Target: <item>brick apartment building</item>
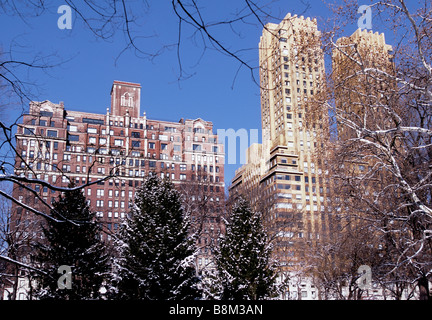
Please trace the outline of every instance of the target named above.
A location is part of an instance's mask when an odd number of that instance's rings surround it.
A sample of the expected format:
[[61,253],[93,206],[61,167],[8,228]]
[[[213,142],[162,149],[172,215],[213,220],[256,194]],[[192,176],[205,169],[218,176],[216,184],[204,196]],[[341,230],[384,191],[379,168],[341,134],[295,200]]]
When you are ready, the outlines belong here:
[[[32,233],[32,239],[40,237],[42,233],[39,227],[40,215],[35,215],[31,208],[49,213],[48,204],[55,200],[60,192],[30,180],[39,179],[57,187],[67,187],[72,180],[77,185],[94,183],[82,189],[93,211],[95,211],[104,227],[103,240],[110,241],[121,221],[128,212],[136,191],[146,174],[151,173],[166,177],[186,193],[190,201],[197,201],[204,197],[211,205],[211,211],[202,216],[192,216],[192,220],[198,224],[199,217],[203,219],[201,238],[197,241],[202,251],[197,260],[198,267],[202,267],[209,262],[209,251],[206,246],[220,230],[220,216],[224,195],[224,154],[223,145],[219,144],[211,122],[200,119],[173,122],[147,119],[145,112],[140,115],[140,99],[141,85],[134,83],[114,81],[111,91],[111,109],[104,114],[81,112],[66,109],[63,103],[56,104],[48,101],[30,103],[29,113],[23,116],[23,122],[18,127],[16,135],[16,174],[30,179],[20,184],[14,184],[13,197],[30,207],[15,205],[13,209],[14,220],[17,226],[34,226],[26,229],[27,234]],[[34,192],[25,189],[30,187]]]

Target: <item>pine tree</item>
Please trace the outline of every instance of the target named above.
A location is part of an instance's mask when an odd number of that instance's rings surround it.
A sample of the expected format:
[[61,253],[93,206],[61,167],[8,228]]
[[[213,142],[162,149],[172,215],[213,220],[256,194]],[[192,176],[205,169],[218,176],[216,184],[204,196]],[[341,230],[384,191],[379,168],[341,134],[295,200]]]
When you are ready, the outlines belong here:
[[271,248],[268,243],[267,236],[262,224],[261,218],[261,214],[253,211],[250,207],[248,202],[240,196],[235,202],[231,210],[230,221],[227,223],[225,235],[221,238],[219,247],[215,251],[215,259],[218,278],[215,288],[221,287],[220,298],[224,300],[257,300],[271,298],[276,292],[276,275],[274,267],[270,263]]
[[189,220],[183,209],[179,193],[168,179],[163,180],[155,175],[146,177],[141,187],[136,193],[134,203],[130,215],[120,229],[118,246],[120,250],[118,264],[118,279],[117,283],[118,297],[124,299],[169,300],[196,299],[200,297],[200,293],[197,287],[198,281],[193,263],[195,250],[194,241],[189,234]]
[[[58,200],[53,203],[52,217],[60,221],[47,220],[47,224],[42,227],[45,238],[37,246],[37,252],[34,257],[36,264],[46,273],[39,278],[36,296],[41,299],[60,299],[75,300],[96,299],[101,298],[101,289],[109,271],[109,256],[106,252],[105,245],[100,239],[100,227],[94,213],[90,209],[82,190],[69,191],[59,196]],[[63,265],[71,267],[71,288],[61,288],[58,282],[62,275],[58,268]]]

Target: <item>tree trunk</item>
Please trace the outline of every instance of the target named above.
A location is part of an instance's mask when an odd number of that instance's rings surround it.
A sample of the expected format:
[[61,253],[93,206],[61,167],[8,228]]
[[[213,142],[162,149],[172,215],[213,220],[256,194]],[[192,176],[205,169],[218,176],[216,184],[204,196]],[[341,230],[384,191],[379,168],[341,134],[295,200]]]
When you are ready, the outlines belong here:
[[419,294],[419,300],[430,300],[429,285],[427,277],[423,276],[418,280]]
[[10,300],[16,300],[17,294],[18,285],[19,277],[18,278],[19,272],[19,268],[16,266],[14,266],[14,275],[13,279],[12,292],[10,296]]

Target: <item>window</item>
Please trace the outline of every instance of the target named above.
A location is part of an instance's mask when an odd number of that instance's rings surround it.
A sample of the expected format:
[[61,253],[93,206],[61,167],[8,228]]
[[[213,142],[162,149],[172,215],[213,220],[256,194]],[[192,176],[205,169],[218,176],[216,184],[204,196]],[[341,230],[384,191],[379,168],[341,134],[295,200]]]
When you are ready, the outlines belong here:
[[103,125],[104,123],[104,121],[103,120],[95,119],[87,118],[83,118],[82,121],[83,123],[87,123],[94,124]]
[[174,145],[173,148],[174,151],[181,151],[181,146],[179,145]]
[[277,188],[280,189],[285,189],[289,190],[291,187],[291,185],[285,184],[277,184]]
[[155,143],[153,142],[149,142],[149,149],[155,149]]
[[87,131],[88,133],[97,134],[97,129],[95,128],[88,128]]
[[196,151],[201,151],[201,145],[197,144],[193,144],[193,150]]
[[123,146],[123,140],[121,139],[115,139],[114,144],[116,146]]
[[71,141],[79,141],[79,135],[68,135],[68,140]]
[[140,146],[140,141],[138,140],[132,140],[132,147],[135,148],[139,148]]
[[27,135],[34,135],[34,129],[32,128],[24,128],[24,134]]
[[47,130],[47,136],[50,137],[57,137],[57,131],[55,130]]
[[68,125],[67,128],[68,131],[72,132],[76,132],[78,131],[78,127],[73,125]]
[[53,116],[53,112],[47,111],[40,111],[40,116],[48,117],[52,117]]
[[122,106],[131,107],[133,106],[133,97],[128,94],[130,93],[125,93],[125,94],[121,96],[121,104]]
[[164,141],[168,141],[169,139],[167,135],[159,135],[159,140]]

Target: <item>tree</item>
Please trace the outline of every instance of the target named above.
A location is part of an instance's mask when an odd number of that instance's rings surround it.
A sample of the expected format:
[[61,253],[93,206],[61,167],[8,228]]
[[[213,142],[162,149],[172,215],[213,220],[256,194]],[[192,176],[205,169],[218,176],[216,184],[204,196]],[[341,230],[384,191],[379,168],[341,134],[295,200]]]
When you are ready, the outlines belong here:
[[240,196],[235,202],[232,208],[229,222],[227,222],[226,233],[220,240],[220,246],[216,250],[215,256],[219,285],[222,289],[221,298],[231,300],[258,300],[273,297],[276,292],[276,274],[274,269],[270,262],[271,248],[268,243],[266,233],[262,225],[261,214],[252,210],[248,202]]
[[[35,263],[43,273],[39,278],[36,296],[41,299],[61,299],[74,300],[97,299],[102,297],[101,289],[107,279],[109,268],[109,256],[105,249],[106,245],[100,240],[100,227],[96,219],[95,213],[91,212],[85,197],[80,190],[73,190],[59,196],[58,200],[54,202],[51,214],[54,218],[59,218],[60,221],[46,220],[47,224],[43,226],[44,240],[37,245],[38,252],[34,256]],[[58,270],[63,265],[71,267],[71,288],[59,288],[58,281],[61,276]]]
[[223,219],[225,203],[224,187],[218,182],[214,182],[211,174],[199,169],[196,175],[193,175],[191,181],[184,181],[180,184],[176,186],[181,194],[181,200],[185,211],[190,217],[190,231],[196,239],[196,244],[198,252],[196,256],[197,269],[200,274],[205,268],[213,268],[214,264],[212,254],[212,248],[215,246],[220,234],[224,232]]
[[[18,296],[19,284],[19,279],[28,278],[28,281],[31,281],[33,268],[27,268],[26,263],[28,258],[20,253],[28,251],[34,243],[36,238],[36,233],[40,230],[39,221],[32,219],[27,214],[12,215],[12,210],[10,201],[4,200],[0,202],[0,256],[3,257],[0,261],[0,270],[2,270],[0,274],[0,295],[7,297],[8,300],[16,300]],[[0,183],[1,187],[10,194],[8,186],[4,183]]]
[[118,241],[119,252],[117,266],[118,270],[116,282],[117,297],[123,299],[166,300],[188,300],[200,298],[201,294],[198,288],[198,279],[194,266],[194,256],[196,252],[194,245],[195,239],[189,235],[189,221],[181,202],[179,193],[168,179],[163,180],[154,174],[146,177],[141,187],[136,193],[134,203],[129,216],[119,230]]
[[334,6],[333,19],[339,22],[337,28],[333,28],[322,37],[328,41],[323,45],[333,58],[333,67],[330,72],[323,96],[314,98],[322,102],[318,113],[327,112],[329,107],[337,131],[333,148],[333,158],[329,160],[329,171],[337,188],[331,201],[334,210],[338,210],[355,219],[361,219],[364,226],[373,231],[375,248],[381,248],[381,258],[374,271],[375,279],[395,292],[396,298],[400,298],[400,288],[405,284],[416,284],[419,299],[430,299],[428,283],[431,278],[432,235],[431,170],[431,116],[432,96],[430,83],[432,78],[431,45],[430,37],[432,29],[431,2],[417,3],[415,7],[403,0],[392,1],[378,1],[370,5],[374,13],[374,29],[388,30],[385,35],[395,46],[387,46],[383,41],[365,40],[382,37],[363,30],[352,36],[333,40],[344,32],[344,25],[356,24],[358,7],[356,2],[344,1]]

